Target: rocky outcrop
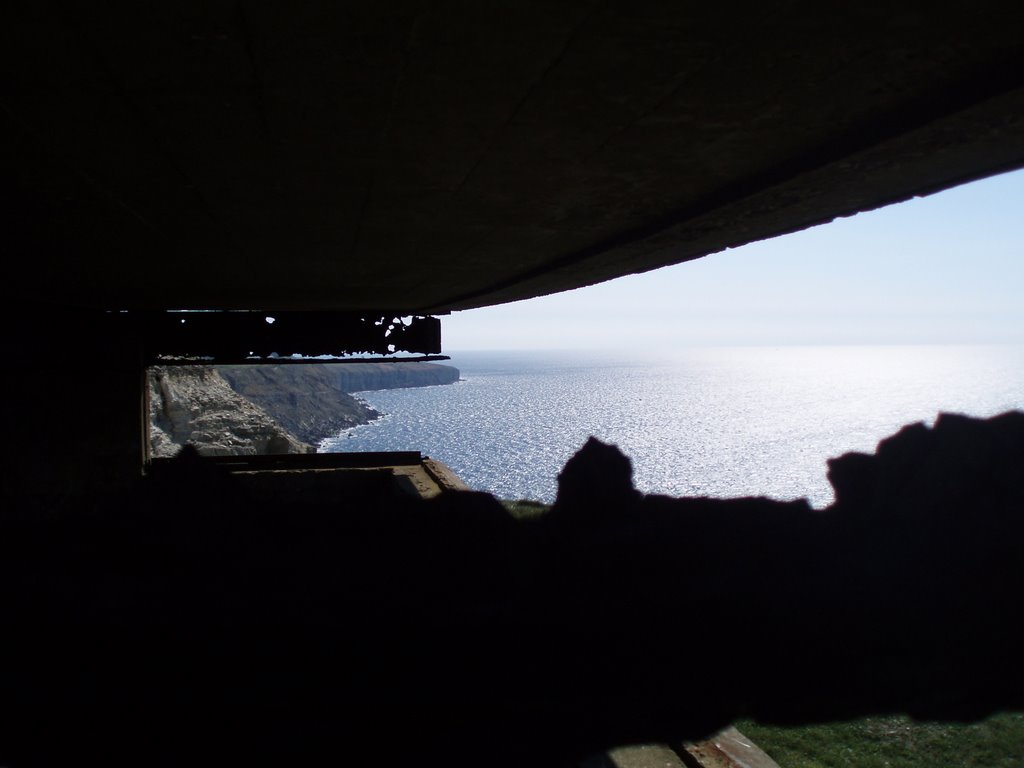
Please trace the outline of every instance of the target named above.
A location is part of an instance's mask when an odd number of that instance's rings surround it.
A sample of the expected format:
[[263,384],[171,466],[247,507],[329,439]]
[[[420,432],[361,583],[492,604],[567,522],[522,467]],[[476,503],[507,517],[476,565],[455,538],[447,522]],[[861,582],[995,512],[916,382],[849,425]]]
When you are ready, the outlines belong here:
[[302,440],[314,444],[347,428],[367,423],[380,416],[378,412],[349,393],[368,390],[413,387],[453,383],[459,379],[459,369],[450,366],[427,363],[360,363],[354,364],[252,365],[220,366],[216,369],[235,391],[260,406],[290,432]]
[[368,363],[355,365],[329,365],[325,364],[156,367],[150,371],[150,449],[152,457],[172,457],[184,444],[194,444],[204,455],[236,455],[314,452],[317,442],[351,427],[369,423],[381,414],[349,393],[356,391],[424,386],[457,382],[460,372],[454,367],[424,363]]
[[234,391],[256,404],[270,414],[285,428],[300,439],[313,444],[344,429],[368,423],[380,416],[377,411],[336,387],[334,377],[323,366],[312,365],[256,366],[222,366],[217,369]]
[[215,368],[203,366],[152,367],[149,377],[150,455],[155,458],[172,457],[185,444],[194,445],[201,455],[246,455],[314,452],[314,448],[288,432],[262,408],[236,393]]

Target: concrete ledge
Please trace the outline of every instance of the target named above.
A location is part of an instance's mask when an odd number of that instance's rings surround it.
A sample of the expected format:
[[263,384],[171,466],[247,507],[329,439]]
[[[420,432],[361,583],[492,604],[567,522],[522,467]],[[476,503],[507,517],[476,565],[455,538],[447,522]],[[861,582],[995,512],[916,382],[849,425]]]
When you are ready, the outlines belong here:
[[471,490],[450,468],[438,460],[424,457],[422,461],[422,466],[443,491],[464,491]]

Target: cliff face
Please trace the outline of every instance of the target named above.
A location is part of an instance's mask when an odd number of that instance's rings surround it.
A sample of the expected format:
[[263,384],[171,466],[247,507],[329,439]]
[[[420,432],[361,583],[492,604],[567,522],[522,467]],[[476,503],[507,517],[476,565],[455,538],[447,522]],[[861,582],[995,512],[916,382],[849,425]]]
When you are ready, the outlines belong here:
[[379,417],[379,413],[337,387],[335,378],[326,365],[306,364],[277,366],[220,366],[218,371],[235,392],[258,405],[271,415],[286,429],[300,439],[313,444],[326,437],[347,428],[367,423]]
[[168,367],[150,369],[150,445],[152,457],[172,456],[184,443],[192,443],[205,455],[234,455],[313,452],[316,443],[347,428],[365,424],[379,417],[379,412],[347,393],[362,390],[412,387],[451,383],[459,379],[458,368],[424,363],[369,363],[337,365],[328,364]]
[[214,368],[204,366],[184,367],[151,368],[149,379],[150,448],[152,458],[171,457],[186,443],[192,444],[204,455],[245,455],[313,452],[314,448],[291,435],[267,412],[249,400],[237,394]]
[[347,393],[369,390],[414,387],[458,382],[459,370],[451,366],[422,363],[360,363],[356,364],[330,364],[219,366],[217,370],[236,392],[260,406],[290,432],[302,440],[314,444],[347,428],[367,423],[381,416],[378,412]]
[[430,363],[361,363],[357,364],[303,366],[323,369],[324,374],[333,381],[338,390],[346,393],[375,390],[450,384],[459,381],[460,371],[454,366]]

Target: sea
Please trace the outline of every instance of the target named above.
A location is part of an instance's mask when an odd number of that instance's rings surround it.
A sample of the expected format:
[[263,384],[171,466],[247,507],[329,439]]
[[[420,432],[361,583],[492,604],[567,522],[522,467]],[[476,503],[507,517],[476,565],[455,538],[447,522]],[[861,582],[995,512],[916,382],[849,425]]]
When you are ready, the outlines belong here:
[[850,451],[873,452],[880,441],[912,422],[931,424],[943,412],[985,417],[1024,407],[1024,345],[925,345],[917,346],[809,346],[690,348],[657,353],[577,351],[484,351],[452,353],[450,363],[461,370],[458,384],[358,393],[359,397],[386,415],[375,422],[347,430],[321,443],[321,452],[417,450],[446,464],[471,487],[506,499],[555,500],[558,472],[591,435],[617,446],[632,460],[635,486],[645,493],[725,498],[755,494],[781,500],[805,498],[816,508],[825,508],[835,500],[826,476],[826,460]]

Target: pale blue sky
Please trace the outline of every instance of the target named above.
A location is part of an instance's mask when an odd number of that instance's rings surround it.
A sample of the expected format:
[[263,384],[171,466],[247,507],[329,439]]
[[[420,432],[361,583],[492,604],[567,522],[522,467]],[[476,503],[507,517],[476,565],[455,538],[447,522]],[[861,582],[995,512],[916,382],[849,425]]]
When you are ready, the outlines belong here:
[[482,349],[577,349],[670,348],[697,345],[990,343],[1024,343],[1024,171],[1016,171],[788,235],[717,253],[694,261],[551,296],[454,314],[441,319],[444,351]]

